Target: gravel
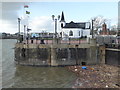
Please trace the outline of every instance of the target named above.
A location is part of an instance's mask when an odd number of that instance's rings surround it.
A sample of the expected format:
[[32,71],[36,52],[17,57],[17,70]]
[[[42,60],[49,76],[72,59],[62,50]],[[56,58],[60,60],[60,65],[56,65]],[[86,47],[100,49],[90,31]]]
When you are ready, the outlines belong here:
[[106,65],[87,65],[84,67],[88,68],[86,69],[81,68],[84,66],[70,66],[67,67],[68,69],[76,74],[78,78],[76,79],[74,84],[73,87],[74,88],[119,88],[120,90],[120,75],[119,71],[120,73],[120,68],[118,66]]

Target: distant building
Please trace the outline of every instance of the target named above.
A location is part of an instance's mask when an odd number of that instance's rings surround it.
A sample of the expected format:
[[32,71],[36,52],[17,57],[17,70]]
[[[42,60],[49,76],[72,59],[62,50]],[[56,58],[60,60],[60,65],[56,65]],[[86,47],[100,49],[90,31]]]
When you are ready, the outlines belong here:
[[31,37],[33,38],[38,37],[40,37],[39,33],[31,33]]
[[2,37],[2,33],[0,33],[0,40]]
[[17,38],[15,34],[13,34],[2,32],[4,33],[0,33],[0,38],[5,39],[16,39]]
[[54,33],[43,32],[39,33],[40,32],[34,32],[36,33],[32,33],[28,34],[31,36],[29,37],[36,38],[53,38],[54,34]]
[[7,37],[7,33],[4,33],[3,31],[2,36],[3,37]]
[[100,35],[109,35],[109,31],[110,32],[108,28],[107,30],[107,26],[105,22],[102,26],[102,30],[100,31]]
[[90,22],[76,22],[70,21],[72,22],[68,23],[65,22],[64,13],[62,12],[60,23],[61,34],[62,38],[68,37],[73,38],[79,38],[85,36],[86,36],[86,37],[90,35]]

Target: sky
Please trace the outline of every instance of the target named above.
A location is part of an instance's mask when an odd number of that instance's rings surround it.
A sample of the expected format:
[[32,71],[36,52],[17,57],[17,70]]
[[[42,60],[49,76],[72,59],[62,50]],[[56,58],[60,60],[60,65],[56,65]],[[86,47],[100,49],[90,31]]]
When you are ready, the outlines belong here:
[[120,2],[119,0],[118,7],[118,27],[120,31]]
[[62,11],[64,12],[65,19],[68,24],[70,21],[79,22],[86,22],[91,21],[92,18],[98,16],[102,16],[107,19],[109,20],[109,26],[116,25],[118,22],[118,2],[28,2],[2,2],[0,5],[1,9],[0,10],[2,17],[0,17],[0,22],[2,22],[2,24],[0,24],[0,32],[13,33],[19,32],[18,31],[18,23],[17,19],[18,17],[21,18],[21,32],[23,32],[23,25],[26,24],[25,21],[25,12],[24,5],[28,5],[29,7],[30,8],[26,9],[30,11],[30,14],[28,20],[29,23],[27,24],[30,29],[31,27],[32,31],[30,32],[40,32],[45,31],[50,32],[54,32],[54,23],[51,16],[54,15],[55,15],[57,19],[58,14],[59,15],[61,15]]

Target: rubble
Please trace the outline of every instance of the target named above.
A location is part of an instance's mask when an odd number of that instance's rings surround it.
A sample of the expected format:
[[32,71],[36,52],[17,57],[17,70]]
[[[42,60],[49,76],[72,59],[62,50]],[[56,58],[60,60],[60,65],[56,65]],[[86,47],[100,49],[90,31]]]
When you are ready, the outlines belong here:
[[67,67],[68,69],[76,74],[78,78],[77,78],[73,87],[74,88],[120,88],[120,85],[118,76],[120,75],[119,72],[119,68],[118,66],[104,65],[88,65],[90,66],[85,66],[87,69],[83,69],[82,67],[84,66],[70,66]]

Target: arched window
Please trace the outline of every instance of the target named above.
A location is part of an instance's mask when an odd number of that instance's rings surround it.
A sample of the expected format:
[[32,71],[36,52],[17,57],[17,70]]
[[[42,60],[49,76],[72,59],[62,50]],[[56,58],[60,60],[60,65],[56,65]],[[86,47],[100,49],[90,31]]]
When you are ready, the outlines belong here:
[[63,23],[61,23],[61,28],[63,28]]
[[81,31],[79,31],[79,36],[81,36]]
[[69,34],[69,36],[73,36],[73,31],[70,31]]

